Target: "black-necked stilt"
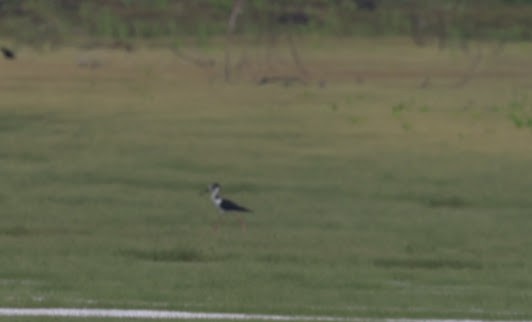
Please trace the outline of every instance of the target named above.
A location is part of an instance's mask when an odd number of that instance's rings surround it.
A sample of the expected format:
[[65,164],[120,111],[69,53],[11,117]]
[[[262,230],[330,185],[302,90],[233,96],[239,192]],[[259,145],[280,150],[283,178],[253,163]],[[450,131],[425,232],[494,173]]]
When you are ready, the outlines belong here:
[[[209,186],[209,190],[211,194],[211,199],[213,203],[219,210],[222,215],[227,212],[251,212],[251,210],[237,204],[229,199],[223,198],[220,195],[220,191],[221,187],[218,183],[214,183]],[[239,216],[238,218],[240,222],[242,230],[246,230],[246,225],[244,219]],[[220,222],[219,219],[215,226],[216,231],[219,226]]]

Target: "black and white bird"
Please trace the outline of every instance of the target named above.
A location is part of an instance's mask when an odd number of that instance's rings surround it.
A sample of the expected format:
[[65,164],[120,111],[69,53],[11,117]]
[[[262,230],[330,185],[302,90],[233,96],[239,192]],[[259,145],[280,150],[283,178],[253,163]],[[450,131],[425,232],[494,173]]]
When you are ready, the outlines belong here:
[[[220,197],[220,192],[221,186],[217,183],[213,183],[209,186],[209,190],[211,194],[210,198],[213,203],[218,209],[221,215],[225,214],[227,212],[251,212],[251,210],[245,207],[241,206],[234,202],[228,199]],[[242,230],[246,230],[246,225],[244,220],[242,217],[238,216],[241,226]],[[219,226],[220,222],[218,221],[215,226],[215,230],[217,230]]]

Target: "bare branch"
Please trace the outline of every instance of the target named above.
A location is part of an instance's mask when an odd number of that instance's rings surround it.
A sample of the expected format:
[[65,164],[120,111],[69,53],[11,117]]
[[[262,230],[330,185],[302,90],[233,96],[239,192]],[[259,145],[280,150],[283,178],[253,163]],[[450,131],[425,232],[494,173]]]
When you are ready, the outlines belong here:
[[236,27],[238,16],[242,13],[245,0],[234,0],[232,9],[230,17],[229,16],[228,27],[226,37],[224,72],[224,77],[226,82],[229,82],[231,77],[231,61],[230,50],[232,46],[232,36]]
[[302,73],[305,78],[308,78],[309,74],[307,70],[303,64],[296,46],[294,41],[292,33],[289,33],[288,36],[291,54],[297,67],[301,73]]

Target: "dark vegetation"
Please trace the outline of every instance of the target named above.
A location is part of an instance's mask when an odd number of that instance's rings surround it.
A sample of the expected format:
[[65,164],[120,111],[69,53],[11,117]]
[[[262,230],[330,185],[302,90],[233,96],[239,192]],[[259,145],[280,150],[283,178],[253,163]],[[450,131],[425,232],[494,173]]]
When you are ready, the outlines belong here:
[[0,50],[5,58],[10,60],[15,59],[15,55],[14,51],[10,49],[5,47],[1,47]]
[[[303,0],[286,1],[278,0],[245,0],[241,1],[219,0],[202,1],[188,0],[96,0],[88,1],[66,0],[2,0],[0,4],[0,36],[37,47],[49,48],[74,43],[85,46],[109,46],[131,50],[131,42],[136,39],[157,39],[166,45],[179,46],[184,39],[196,39],[203,42],[213,37],[225,35],[230,17],[235,18],[232,22],[235,34],[240,36],[269,34],[288,28],[298,30],[302,28],[308,33],[342,36],[360,35],[367,36],[409,35],[417,45],[423,46],[436,42],[442,48],[454,43],[466,47],[471,39],[494,39],[498,41],[527,40],[532,39],[532,1],[520,0],[456,0],[446,1],[424,0]],[[232,16],[233,9],[237,4],[242,7],[241,14]]]
[[[482,62],[503,52],[508,42],[532,40],[532,1],[520,0],[451,0],[447,1],[425,0],[209,0],[202,1],[188,0],[96,0],[88,1],[66,0],[2,0],[0,4],[0,36],[9,48],[1,48],[5,58],[12,60],[18,47],[29,46],[39,50],[52,50],[65,46],[76,46],[84,49],[105,48],[130,52],[141,46],[169,48],[184,61],[192,63],[214,78],[214,69],[223,66],[223,79],[227,82],[245,78],[262,85],[276,83],[287,85],[297,85],[317,82],[320,87],[326,84],[323,79],[316,79],[304,62],[306,54],[300,49],[303,36],[344,37],[409,37],[416,46],[435,46],[441,50],[452,48],[461,50],[470,62],[456,86],[461,88],[472,79]],[[257,72],[251,66],[258,58],[251,58],[245,50],[237,52],[240,45],[267,48],[261,66],[271,67],[272,53],[276,47],[287,47],[294,69],[287,74],[271,70]],[[225,56],[218,62],[206,53],[190,52],[191,48],[205,49],[211,44],[222,42]],[[104,62],[81,56],[78,66],[92,69],[101,67]],[[418,87],[425,88],[431,84],[431,78],[428,74]],[[489,50],[477,45],[482,42],[490,42]]]

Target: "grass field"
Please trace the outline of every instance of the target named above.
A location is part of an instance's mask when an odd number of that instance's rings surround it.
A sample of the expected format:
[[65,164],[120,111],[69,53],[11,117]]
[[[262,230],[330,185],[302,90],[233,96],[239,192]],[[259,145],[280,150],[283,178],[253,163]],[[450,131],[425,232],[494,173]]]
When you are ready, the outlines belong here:
[[[144,50],[127,54],[109,51],[92,52],[106,63],[96,70],[77,67],[75,50],[38,54],[23,50],[16,61],[0,60],[0,200],[2,207],[0,229],[0,307],[115,307],[201,311],[350,316],[515,319],[532,318],[532,233],[532,114],[530,44],[509,44],[502,55],[486,57],[470,82],[457,88],[470,60],[458,52],[439,52],[432,48],[419,49],[402,40],[361,41],[333,41],[323,46],[312,45],[303,58],[314,80],[306,86],[258,85],[242,80],[229,85],[163,50]],[[217,234],[211,229],[218,215],[203,191],[213,180],[222,183],[223,193],[255,211],[248,216],[248,231],[243,233],[235,219],[228,216]],[[278,67],[293,66],[280,55]],[[422,89],[419,85],[428,75],[430,83]],[[324,88],[316,85],[318,78],[327,81]]]

